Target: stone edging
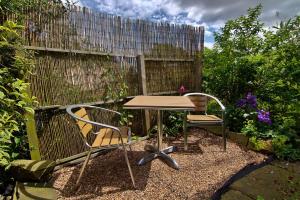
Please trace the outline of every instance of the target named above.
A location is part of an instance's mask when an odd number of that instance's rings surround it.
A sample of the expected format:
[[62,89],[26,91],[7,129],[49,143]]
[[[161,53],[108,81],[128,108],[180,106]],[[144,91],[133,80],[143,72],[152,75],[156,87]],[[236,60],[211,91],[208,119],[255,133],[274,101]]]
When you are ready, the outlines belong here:
[[246,166],[239,171],[228,179],[223,185],[223,186],[218,189],[212,196],[211,199],[213,200],[217,200],[221,199],[222,194],[223,194],[229,190],[229,186],[234,182],[240,179],[254,171],[271,163],[274,159],[274,157],[273,156],[269,156],[266,160],[258,164],[255,164],[253,163]]

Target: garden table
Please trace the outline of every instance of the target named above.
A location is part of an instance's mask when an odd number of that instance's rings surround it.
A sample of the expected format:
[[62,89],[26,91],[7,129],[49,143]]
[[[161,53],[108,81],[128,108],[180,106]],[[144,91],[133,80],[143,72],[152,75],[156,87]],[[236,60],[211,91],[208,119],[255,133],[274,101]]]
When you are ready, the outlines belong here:
[[184,96],[137,96],[128,102],[123,105],[124,109],[140,109],[157,110],[157,126],[158,132],[157,147],[151,146],[146,146],[145,149],[151,153],[142,158],[138,163],[138,165],[142,165],[154,159],[159,157],[169,165],[175,169],[179,169],[177,162],[167,154],[171,153],[176,151],[176,147],[172,146],[162,149],[162,139],[163,135],[162,124],[162,110],[194,110],[195,106],[189,98]]

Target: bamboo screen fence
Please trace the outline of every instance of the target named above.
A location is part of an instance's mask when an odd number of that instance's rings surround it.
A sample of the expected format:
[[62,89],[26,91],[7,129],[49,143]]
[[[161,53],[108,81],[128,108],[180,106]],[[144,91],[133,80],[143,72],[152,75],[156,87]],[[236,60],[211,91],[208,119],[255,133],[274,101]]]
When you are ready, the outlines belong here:
[[[117,93],[127,91],[126,96],[133,96],[145,94],[142,88],[142,84],[146,84],[147,94],[162,94],[177,91],[182,84],[189,90],[199,89],[202,62],[199,60],[203,47],[204,31],[203,27],[194,27],[186,25],[176,25],[163,22],[158,23],[141,20],[126,19],[108,14],[93,12],[85,8],[73,6],[67,11],[60,7],[52,7],[47,10],[48,15],[37,11],[26,14],[24,37],[26,41],[26,48],[35,51],[36,66],[30,78],[32,95],[37,97],[40,106],[36,111],[35,119],[41,159],[61,159],[77,154],[85,150],[84,144],[81,140],[74,124],[65,112],[65,106],[77,103],[84,103],[99,102],[112,98],[111,90]],[[136,123],[133,124],[135,133],[141,131],[143,127],[139,120],[144,115],[140,110],[134,113]],[[146,73],[146,82],[142,81],[139,66],[144,66]],[[144,55],[142,60],[137,59],[137,55]],[[102,106],[111,107],[110,103]],[[123,81],[128,88],[122,86]]]

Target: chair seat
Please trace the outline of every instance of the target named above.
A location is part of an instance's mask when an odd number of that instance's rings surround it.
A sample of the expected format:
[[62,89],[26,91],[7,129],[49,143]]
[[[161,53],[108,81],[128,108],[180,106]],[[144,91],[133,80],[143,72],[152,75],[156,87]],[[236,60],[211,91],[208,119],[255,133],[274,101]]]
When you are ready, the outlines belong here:
[[[110,128],[102,128],[97,134],[97,136],[94,141],[92,145],[92,147],[97,147],[104,146],[121,144],[121,140],[120,136],[118,132]],[[124,143],[127,143],[128,139],[128,127],[119,127],[121,133],[121,137],[122,137]]]
[[220,118],[214,115],[187,115],[187,121],[193,123],[197,123],[201,122],[206,123],[216,123],[224,121]]

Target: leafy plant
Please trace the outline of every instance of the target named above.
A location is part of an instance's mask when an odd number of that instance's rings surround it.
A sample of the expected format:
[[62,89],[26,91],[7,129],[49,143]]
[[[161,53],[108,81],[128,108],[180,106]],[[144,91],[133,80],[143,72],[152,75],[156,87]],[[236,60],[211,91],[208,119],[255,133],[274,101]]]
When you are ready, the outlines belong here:
[[[179,135],[182,131],[183,130],[182,125],[183,127],[183,121],[185,113],[184,112],[174,111],[165,111],[164,113],[163,122],[164,122],[162,125],[163,133],[167,136],[171,136],[175,137]],[[156,126],[155,124],[149,131],[150,134],[156,134],[158,130],[157,124]]]
[[123,111],[122,113],[121,111],[120,125],[124,126],[128,126],[132,125],[131,120],[133,119],[133,115],[131,114],[127,111]]
[[258,195],[256,200],[264,200],[264,198],[260,195]]
[[17,158],[21,155],[25,155],[28,150],[26,139],[24,137],[24,126],[25,122],[24,115],[27,112],[33,112],[33,107],[34,99],[26,92],[29,85],[25,80],[29,71],[33,66],[33,62],[29,53],[23,49],[21,36],[19,36],[19,32],[23,27],[16,24],[10,21],[6,21],[0,28],[0,50],[1,54],[0,61],[0,135],[0,166],[9,166],[9,162]]
[[164,128],[163,130],[165,134],[172,136],[176,136],[180,133],[182,132],[182,128],[184,116],[185,114],[184,112],[174,111],[167,111],[169,112],[165,112],[165,123]]
[[[288,159],[299,159],[295,153],[300,149],[299,145],[296,141],[300,139],[300,89],[299,85],[300,63],[300,15],[269,29],[264,28],[263,23],[259,21],[259,16],[263,7],[260,5],[254,8],[250,8],[247,15],[228,21],[219,33],[215,33],[215,46],[211,49],[205,49],[203,86],[206,92],[211,93],[223,99],[228,108],[226,112],[227,125],[231,131],[242,132],[258,140],[272,138],[279,143],[278,138],[288,138],[284,143],[281,148],[275,146],[275,152],[278,157]],[[256,93],[255,99],[249,92]],[[255,107],[259,104],[259,109]]]
[[[7,170],[9,167],[11,161],[20,158],[29,158],[29,148],[25,128],[26,119],[24,113],[33,113],[33,109],[36,103],[35,99],[28,94],[29,83],[27,83],[27,77],[34,65],[32,54],[23,48],[23,39],[20,35],[21,31],[31,31],[31,32],[40,30],[38,29],[33,30],[28,27],[24,27],[8,20],[13,13],[14,21],[21,22],[24,18],[24,9],[29,12],[35,12],[39,6],[38,10],[44,13],[51,13],[53,9],[49,9],[49,5],[56,5],[62,7],[61,1],[52,0],[54,1],[41,0],[39,1],[33,0],[1,0],[0,3],[0,196],[8,191],[9,191],[7,185],[13,185],[13,181]],[[10,187],[12,192],[13,187]]]
[[255,55],[261,51],[262,38],[259,36],[263,31],[263,24],[257,19],[263,7],[259,6],[248,10],[248,15],[240,17],[234,20],[229,20],[220,31],[221,32],[214,33],[215,39],[215,45],[213,49],[205,49],[204,54],[204,75],[203,79],[206,92],[213,94],[224,100],[226,105],[235,103],[238,98],[248,90],[252,88],[252,84],[255,78],[256,72],[256,68],[259,62],[251,62],[249,55]]
[[132,125],[131,119],[132,120],[133,119],[133,115],[127,110],[122,109],[122,106],[120,106],[120,101],[123,101],[128,95],[128,87],[126,82],[125,71],[119,66],[113,63],[110,57],[107,57],[107,61],[111,63],[111,66],[107,67],[106,72],[102,75],[101,80],[105,81],[105,94],[103,99],[104,101],[108,101],[112,100],[114,105],[117,106],[118,111],[122,114],[119,120],[119,124],[123,126],[128,126]]
[[272,143],[273,149],[277,156],[282,159],[295,160],[299,160],[300,158],[300,149],[295,149],[292,144],[289,143],[290,138],[284,135],[278,135],[280,136],[276,137],[272,140]]

